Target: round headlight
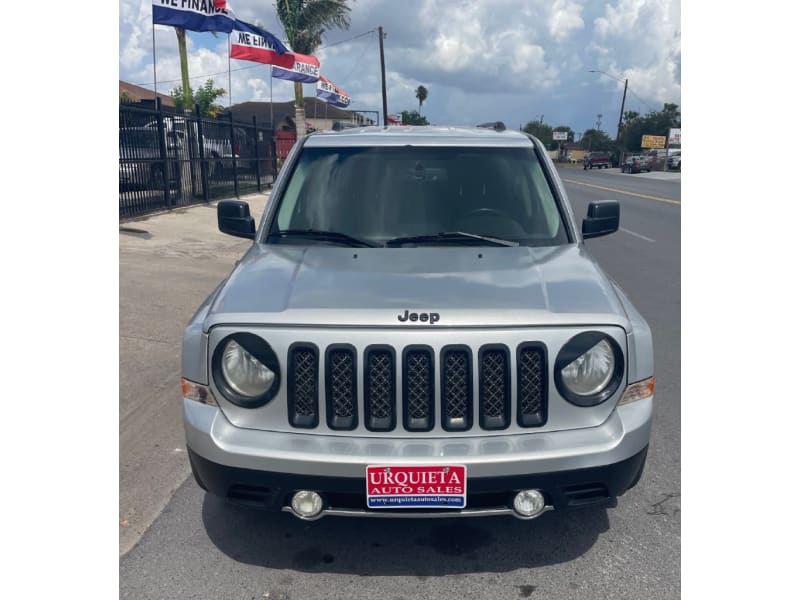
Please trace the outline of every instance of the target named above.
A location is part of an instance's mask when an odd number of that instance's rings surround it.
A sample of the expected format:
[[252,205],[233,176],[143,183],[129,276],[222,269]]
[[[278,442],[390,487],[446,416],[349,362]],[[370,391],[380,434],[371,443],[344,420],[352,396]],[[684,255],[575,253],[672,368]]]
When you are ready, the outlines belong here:
[[226,399],[240,406],[251,408],[263,405],[271,399],[277,392],[280,382],[280,372],[277,357],[267,342],[255,335],[246,333],[232,335],[220,342],[215,351],[212,361],[212,371],[216,384]]
[[226,381],[234,391],[241,395],[253,398],[258,397],[267,392],[274,382],[275,378],[275,373],[257,359],[234,340],[230,340],[226,345],[222,355],[221,364],[222,373]]
[[607,340],[602,340],[562,369],[561,373],[564,384],[574,393],[580,396],[591,396],[603,390],[608,384],[613,374],[615,361],[611,347]]
[[593,406],[599,404],[612,396],[619,386],[624,369],[622,353],[618,345],[612,338],[598,332],[586,332],[571,339],[559,353],[555,367],[556,383],[562,395],[571,402],[583,406]]

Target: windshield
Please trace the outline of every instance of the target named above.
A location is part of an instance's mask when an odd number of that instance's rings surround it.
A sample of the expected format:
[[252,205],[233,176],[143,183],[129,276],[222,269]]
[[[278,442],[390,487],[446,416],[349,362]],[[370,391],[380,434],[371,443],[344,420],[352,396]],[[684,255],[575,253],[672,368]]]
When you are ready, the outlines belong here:
[[[559,209],[533,148],[395,147],[365,148],[305,148],[289,180],[270,231],[270,237],[284,230],[300,231],[307,230],[336,232],[381,245],[396,238],[431,235],[444,232],[461,232],[514,241],[522,245],[558,245],[567,243],[568,239]],[[271,237],[277,243],[310,243],[307,238]],[[420,240],[418,244],[445,243],[449,238]],[[472,237],[471,243],[480,245],[488,243]]]

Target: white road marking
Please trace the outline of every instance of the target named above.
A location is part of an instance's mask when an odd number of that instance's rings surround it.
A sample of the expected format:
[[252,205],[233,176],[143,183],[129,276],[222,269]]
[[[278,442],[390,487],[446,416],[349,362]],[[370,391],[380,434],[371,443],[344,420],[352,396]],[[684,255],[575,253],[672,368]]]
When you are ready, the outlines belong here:
[[635,232],[624,228],[620,227],[620,230],[634,236],[649,242],[653,243],[656,241],[655,240]]
[[670,199],[627,191],[608,187],[591,184],[566,178],[562,178],[562,181],[575,184],[598,189],[615,192],[622,194],[643,198],[676,205],[680,205],[682,203],[678,200]]

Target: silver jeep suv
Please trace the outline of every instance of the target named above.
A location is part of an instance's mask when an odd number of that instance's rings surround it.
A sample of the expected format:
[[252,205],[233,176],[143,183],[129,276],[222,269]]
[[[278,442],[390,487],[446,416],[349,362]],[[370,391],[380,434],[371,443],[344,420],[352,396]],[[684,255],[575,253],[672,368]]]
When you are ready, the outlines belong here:
[[227,279],[206,299],[186,328],[182,359],[183,406],[188,452],[195,478],[202,488],[221,497],[311,519],[326,515],[395,517],[509,515],[531,519],[547,511],[609,504],[637,482],[645,464],[653,406],[653,350],[649,327],[622,291],[591,258],[582,240],[615,232],[619,225],[619,204],[614,201],[592,202],[579,229],[558,175],[541,141],[494,123],[475,128],[425,127],[366,128],[312,134],[297,142],[280,173],[258,228],[245,202],[223,201],[217,206],[220,231],[254,241]]

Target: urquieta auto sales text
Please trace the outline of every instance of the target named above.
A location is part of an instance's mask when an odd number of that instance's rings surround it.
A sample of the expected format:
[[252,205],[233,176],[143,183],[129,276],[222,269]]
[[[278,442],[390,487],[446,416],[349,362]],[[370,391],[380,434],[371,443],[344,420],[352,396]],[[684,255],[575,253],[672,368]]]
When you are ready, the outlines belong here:
[[369,472],[369,495],[403,494],[464,494],[463,483],[457,472],[401,472],[393,473],[389,471]]

